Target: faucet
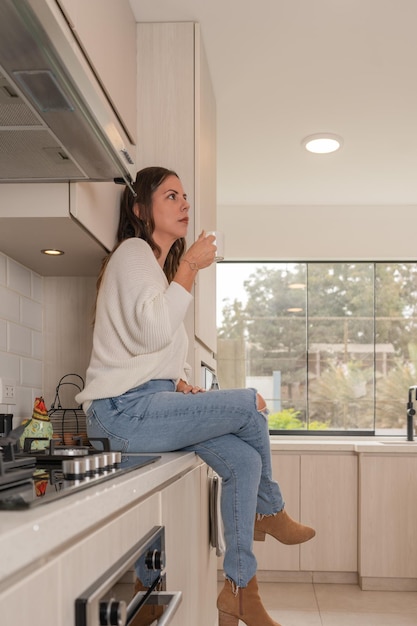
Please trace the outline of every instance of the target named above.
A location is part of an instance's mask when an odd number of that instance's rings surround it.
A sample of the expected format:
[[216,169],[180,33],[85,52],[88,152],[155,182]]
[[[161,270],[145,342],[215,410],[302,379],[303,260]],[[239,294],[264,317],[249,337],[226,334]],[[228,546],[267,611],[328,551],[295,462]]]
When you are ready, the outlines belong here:
[[414,441],[414,415],[416,414],[416,410],[413,408],[412,395],[413,390],[416,390],[415,394],[415,398],[417,402],[417,386],[410,386],[408,394],[407,413],[407,441]]

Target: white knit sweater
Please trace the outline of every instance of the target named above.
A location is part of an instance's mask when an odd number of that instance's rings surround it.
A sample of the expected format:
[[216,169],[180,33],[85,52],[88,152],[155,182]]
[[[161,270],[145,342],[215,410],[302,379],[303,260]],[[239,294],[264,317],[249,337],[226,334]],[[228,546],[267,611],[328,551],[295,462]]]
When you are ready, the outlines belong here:
[[117,396],[152,379],[187,379],[188,366],[185,361],[188,347],[188,340],[183,321],[192,297],[190,293],[176,282],[168,282],[149,245],[140,238],[130,238],[122,243],[112,255],[106,268],[98,294],[91,360],[87,372],[85,389],[76,396],[76,401],[86,409],[93,399]]

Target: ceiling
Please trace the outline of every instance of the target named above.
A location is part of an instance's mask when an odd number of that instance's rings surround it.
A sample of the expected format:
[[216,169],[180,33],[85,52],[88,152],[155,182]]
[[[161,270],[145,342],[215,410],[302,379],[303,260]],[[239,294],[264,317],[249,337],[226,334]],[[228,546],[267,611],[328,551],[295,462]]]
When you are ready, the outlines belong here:
[[[256,0],[130,0],[137,21],[196,21],[200,23],[217,101],[218,185],[218,204],[250,206],[272,205],[363,204],[417,204],[417,0]],[[320,132],[335,133],[344,138],[342,150],[330,155],[313,155],[302,149],[303,137]]]

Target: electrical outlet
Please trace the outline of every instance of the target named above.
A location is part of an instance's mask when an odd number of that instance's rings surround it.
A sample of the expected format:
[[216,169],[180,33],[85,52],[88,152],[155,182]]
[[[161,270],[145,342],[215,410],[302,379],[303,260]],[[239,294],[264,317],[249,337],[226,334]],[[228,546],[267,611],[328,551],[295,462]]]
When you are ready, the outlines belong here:
[[7,405],[16,404],[16,382],[12,379],[0,378],[0,404],[5,404]]

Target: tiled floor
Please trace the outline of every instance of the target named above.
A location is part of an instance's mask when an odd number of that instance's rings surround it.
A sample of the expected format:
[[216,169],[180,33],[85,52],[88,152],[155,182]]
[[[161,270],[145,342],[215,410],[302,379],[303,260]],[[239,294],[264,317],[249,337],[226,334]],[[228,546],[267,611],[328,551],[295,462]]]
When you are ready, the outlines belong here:
[[361,591],[356,585],[325,584],[282,583],[259,583],[261,598],[271,618],[283,626],[417,626],[417,592],[397,592]]

